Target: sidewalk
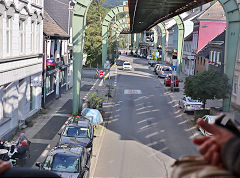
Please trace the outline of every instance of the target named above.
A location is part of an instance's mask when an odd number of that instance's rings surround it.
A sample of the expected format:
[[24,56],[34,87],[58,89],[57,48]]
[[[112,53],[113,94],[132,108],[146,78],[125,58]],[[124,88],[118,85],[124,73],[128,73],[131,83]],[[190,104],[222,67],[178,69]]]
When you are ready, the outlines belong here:
[[[59,138],[58,132],[63,129],[65,123],[71,115],[72,111],[72,89],[63,94],[59,99],[53,101],[48,107],[45,112],[41,112],[35,116],[32,121],[33,122],[33,126],[20,131],[15,136],[13,140],[17,140],[18,136],[19,136],[20,132],[25,132],[26,137],[32,142],[30,146],[30,152],[31,156],[30,159],[27,159],[23,166],[26,167],[35,167],[34,162],[43,162],[49,151],[53,147],[57,145]],[[94,80],[86,80],[82,79],[82,86],[83,90],[80,94],[82,100],[86,95],[90,91],[83,88],[95,87],[99,81],[97,79],[94,83]]]

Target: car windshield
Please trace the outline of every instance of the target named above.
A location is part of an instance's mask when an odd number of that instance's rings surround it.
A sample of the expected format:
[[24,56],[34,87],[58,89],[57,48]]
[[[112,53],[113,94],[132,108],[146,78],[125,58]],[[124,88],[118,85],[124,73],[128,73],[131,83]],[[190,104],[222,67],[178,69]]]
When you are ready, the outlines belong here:
[[89,130],[88,128],[82,127],[72,126],[68,126],[67,128],[66,126],[65,132],[64,130],[63,136],[72,137],[76,137],[80,138],[78,137],[83,138],[90,137]]
[[200,102],[198,100],[194,100],[190,98],[188,98],[188,101],[191,102]]
[[130,65],[130,63],[124,63],[124,65]]
[[73,156],[64,154],[55,154],[55,156],[54,156],[51,168],[52,171],[61,172],[75,173],[79,172],[79,160],[77,156]]
[[170,68],[163,68],[162,71],[171,71]]

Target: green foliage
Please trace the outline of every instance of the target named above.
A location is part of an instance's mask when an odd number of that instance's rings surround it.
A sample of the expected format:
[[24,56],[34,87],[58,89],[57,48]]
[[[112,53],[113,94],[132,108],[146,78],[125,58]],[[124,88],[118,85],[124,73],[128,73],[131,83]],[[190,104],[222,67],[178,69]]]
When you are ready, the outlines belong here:
[[87,104],[88,102],[88,107],[90,108],[97,109],[102,107],[104,100],[102,97],[97,96],[95,92],[94,93],[90,93],[88,94],[89,96],[88,100]]
[[229,93],[230,95],[231,90],[231,86],[228,83],[228,79],[226,75],[222,73],[220,73],[214,70],[209,70],[211,71],[206,71],[198,74],[194,76],[189,76],[186,80],[184,86],[184,92],[186,96],[190,96],[193,99],[197,99],[201,101],[205,104],[207,99],[221,99],[226,98]]
[[86,63],[87,66],[91,65],[93,67],[101,66],[102,38],[102,26],[101,24],[107,12],[107,8],[106,10],[102,5],[105,1],[106,0],[93,0],[89,8],[87,15],[86,31],[84,32],[86,33],[85,38],[84,53],[87,53],[88,55]]

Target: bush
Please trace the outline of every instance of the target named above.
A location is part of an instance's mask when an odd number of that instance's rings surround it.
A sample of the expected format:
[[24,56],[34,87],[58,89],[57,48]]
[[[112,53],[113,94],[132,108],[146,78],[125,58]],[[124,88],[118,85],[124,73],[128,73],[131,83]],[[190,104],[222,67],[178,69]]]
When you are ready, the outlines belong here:
[[89,93],[88,103],[87,101],[87,103],[89,108],[98,109],[98,108],[102,108],[102,107],[104,100],[103,98],[96,95],[96,93]]

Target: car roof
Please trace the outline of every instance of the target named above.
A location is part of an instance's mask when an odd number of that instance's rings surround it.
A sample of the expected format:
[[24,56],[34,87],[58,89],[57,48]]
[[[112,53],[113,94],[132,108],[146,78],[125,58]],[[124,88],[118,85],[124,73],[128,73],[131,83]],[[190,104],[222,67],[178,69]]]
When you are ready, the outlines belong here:
[[71,126],[82,127],[87,127],[91,124],[89,122],[85,121],[76,121],[78,122],[73,122],[68,124],[67,126]]
[[51,155],[59,154],[63,154],[71,156],[81,156],[82,153],[84,148],[78,145],[59,145],[61,146],[54,147],[50,152]]

